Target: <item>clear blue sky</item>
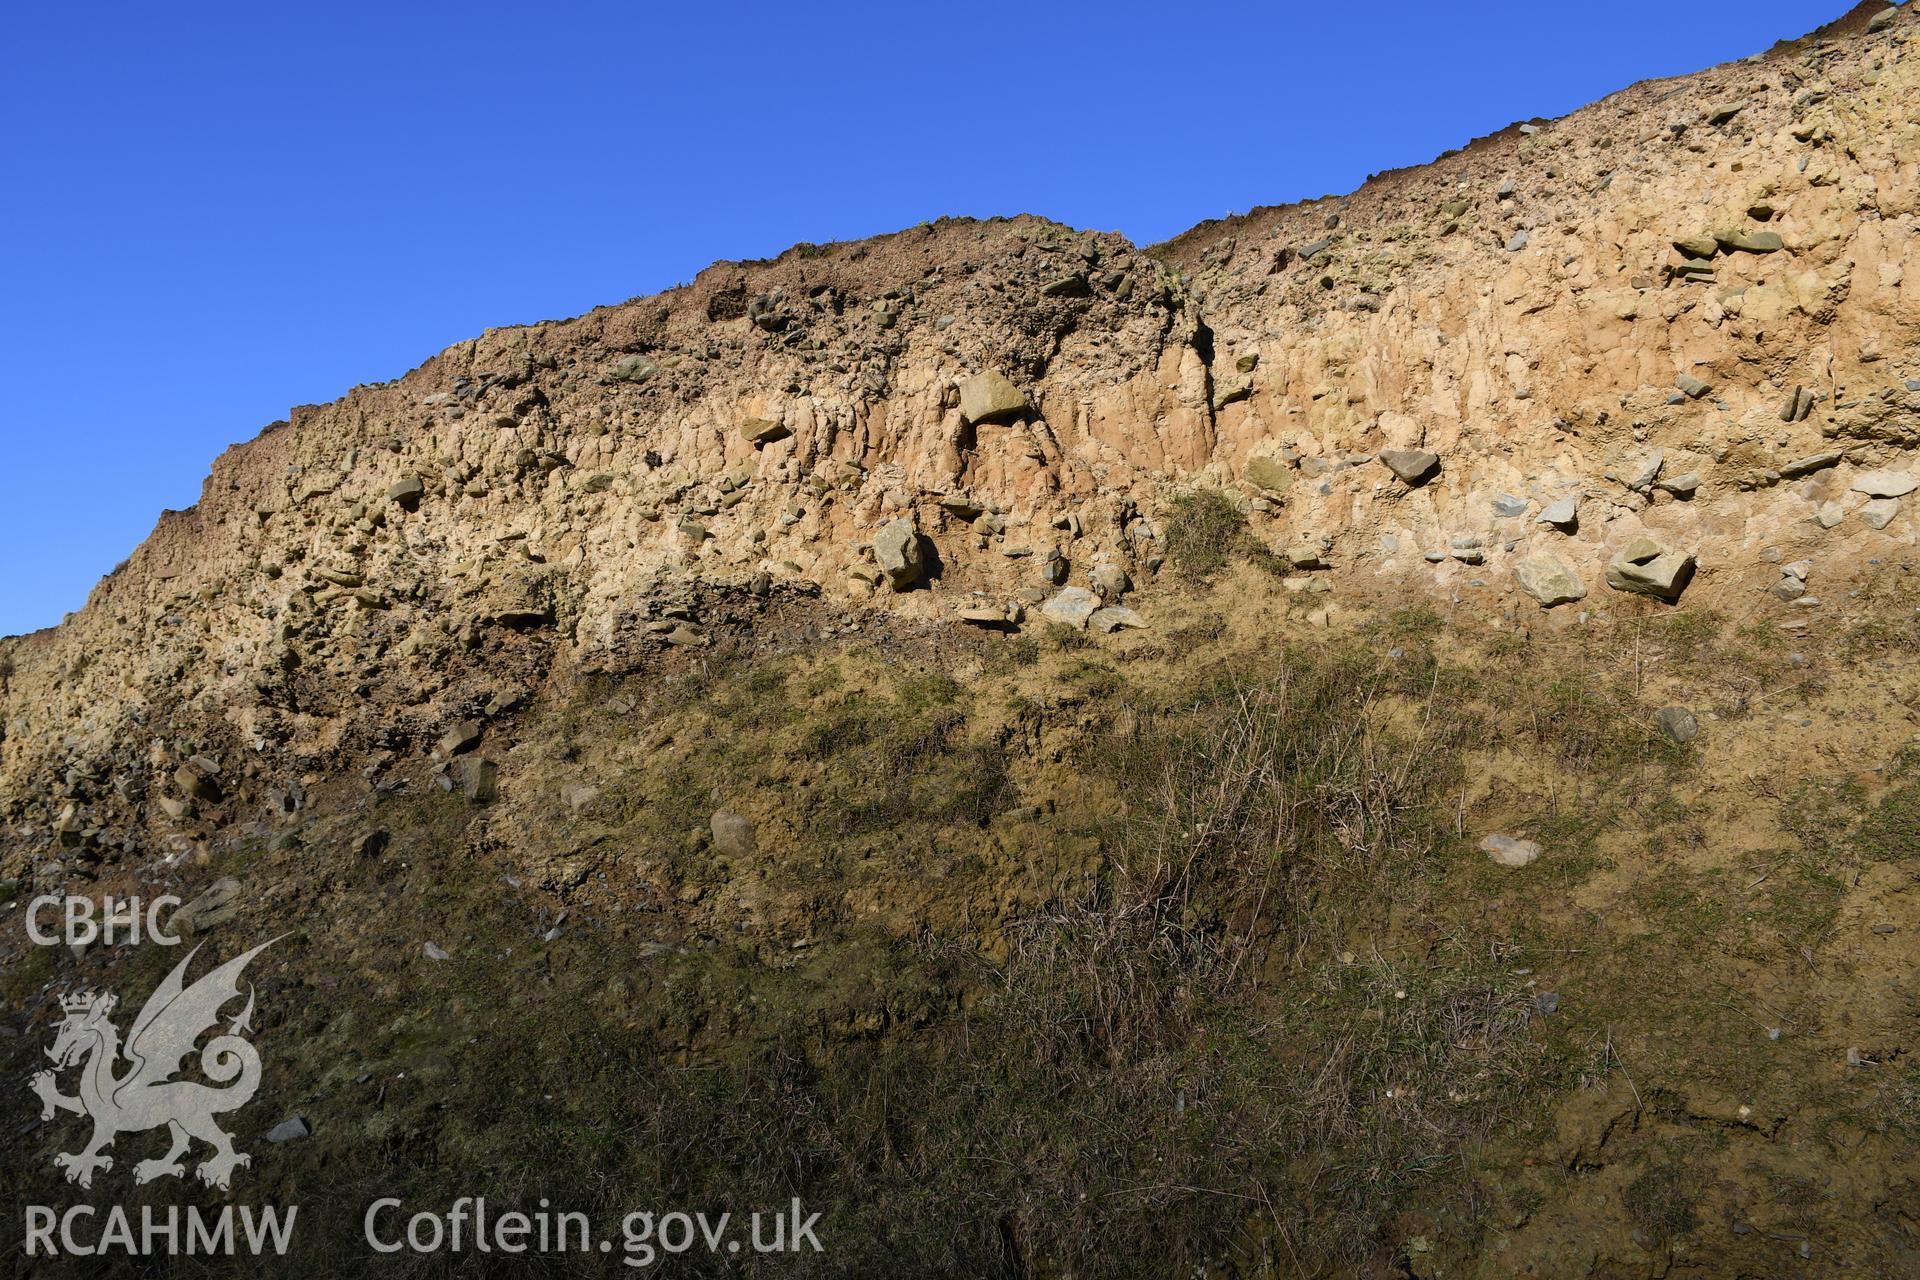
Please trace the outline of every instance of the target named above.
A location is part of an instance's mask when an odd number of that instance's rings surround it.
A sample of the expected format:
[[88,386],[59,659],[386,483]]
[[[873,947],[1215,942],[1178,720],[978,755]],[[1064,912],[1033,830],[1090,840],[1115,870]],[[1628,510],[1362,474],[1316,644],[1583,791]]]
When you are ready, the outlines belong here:
[[713,259],[772,255],[794,242],[861,238],[939,216],[1035,213],[1152,242],[1229,211],[1352,189],[1370,172],[1419,162],[1518,119],[1561,114],[1629,83],[1747,55],[1840,15],[1846,0],[1754,0],[1704,16],[1662,0],[1560,3],[1164,4],[970,1],[966,4],[493,3],[189,3],[10,5],[0,59],[0,635],[53,624],[149,532],[161,508],[191,505],[213,456],[300,404],[334,399],[355,383],[393,377],[485,327],[560,317],[688,280]]

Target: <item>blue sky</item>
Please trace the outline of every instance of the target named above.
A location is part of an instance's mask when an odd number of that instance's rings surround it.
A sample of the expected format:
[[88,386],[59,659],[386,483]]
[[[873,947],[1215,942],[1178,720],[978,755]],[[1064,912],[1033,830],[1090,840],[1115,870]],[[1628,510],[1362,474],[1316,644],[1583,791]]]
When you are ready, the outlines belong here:
[[161,509],[193,504],[213,456],[300,404],[334,399],[355,383],[393,377],[485,327],[561,317],[689,280],[712,259],[769,256],[795,242],[861,238],[939,216],[1035,213],[1152,243],[1223,212],[1353,189],[1371,172],[1418,162],[1521,118],[1558,115],[1630,83],[1748,55],[1840,15],[1845,0],[1747,0],[1734,20],[1700,20],[1667,2],[1267,4],[855,4],[415,3],[13,5],[0,63],[0,635],[53,624],[150,531]]

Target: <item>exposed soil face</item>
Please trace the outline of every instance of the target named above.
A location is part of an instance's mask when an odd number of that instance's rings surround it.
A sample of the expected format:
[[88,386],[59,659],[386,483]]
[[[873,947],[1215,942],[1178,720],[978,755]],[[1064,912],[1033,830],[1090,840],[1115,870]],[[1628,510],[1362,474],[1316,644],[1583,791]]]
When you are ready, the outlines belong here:
[[[0,642],[0,898],[8,1180],[37,1204],[74,1198],[49,1160],[84,1136],[28,1092],[66,995],[94,986],[143,995],[177,958],[168,948],[34,948],[17,922],[36,893],[211,895],[197,939],[222,959],[284,932],[252,969],[266,1082],[239,1130],[249,1195],[305,1205],[304,1269],[358,1272],[357,1217],[373,1194],[573,1198],[585,1210],[809,1201],[835,1242],[797,1274],[1892,1275],[1915,1269],[1917,741],[1913,490],[1920,488],[1915,18],[1864,9],[1804,41],[1499,134],[1345,196],[1208,224],[1151,251],[1033,219],[958,222],[711,269],[683,290],[460,344],[400,380],[303,410],[220,458],[195,509],[172,514],[62,627]],[[164,1205],[180,1188],[129,1182],[140,1149],[99,1186]],[[1479,846],[1491,834],[1538,846],[1503,866]],[[253,1139],[295,1114],[313,1131],[286,1144]],[[471,1259],[406,1262],[422,1275],[486,1271]]]

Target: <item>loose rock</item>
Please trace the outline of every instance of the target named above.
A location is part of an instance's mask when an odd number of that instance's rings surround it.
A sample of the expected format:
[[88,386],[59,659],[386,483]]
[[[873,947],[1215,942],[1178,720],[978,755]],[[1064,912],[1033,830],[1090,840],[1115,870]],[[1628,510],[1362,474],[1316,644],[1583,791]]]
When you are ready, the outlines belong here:
[[1482,840],[1479,847],[1498,865],[1511,868],[1521,868],[1529,865],[1538,859],[1542,852],[1541,846],[1535,841],[1498,834],[1490,834]]
[[728,811],[717,811],[711,815],[710,822],[713,847],[718,852],[731,857],[744,859],[753,857],[757,852],[757,839],[753,823],[742,815]]
[[1083,629],[1089,618],[1103,606],[1100,598],[1092,592],[1080,587],[1067,587],[1057,593],[1040,606],[1040,614],[1050,620]]
[[1683,744],[1691,741],[1698,736],[1699,726],[1696,717],[1688,708],[1676,705],[1670,705],[1660,709],[1656,714],[1656,724],[1662,734],[1673,742]]

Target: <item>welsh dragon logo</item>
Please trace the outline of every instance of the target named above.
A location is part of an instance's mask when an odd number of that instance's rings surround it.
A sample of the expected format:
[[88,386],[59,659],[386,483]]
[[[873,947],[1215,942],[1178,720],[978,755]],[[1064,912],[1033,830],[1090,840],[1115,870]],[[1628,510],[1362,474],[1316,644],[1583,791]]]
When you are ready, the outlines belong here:
[[[234,1168],[251,1164],[212,1117],[241,1108],[255,1095],[262,1074],[258,1053],[246,1038],[255,1001],[249,986],[246,1006],[200,1052],[200,1070],[213,1085],[173,1079],[203,1033],[217,1024],[221,1007],[240,996],[239,981],[244,967],[272,941],[241,954],[185,987],[183,977],[199,946],[195,947],[156,988],[134,1020],[123,1050],[118,1029],[109,1017],[118,1002],[110,991],[62,997],[64,1016],[48,1055],[57,1066],[34,1075],[31,1086],[41,1099],[43,1121],[62,1111],[92,1118],[93,1136],[83,1151],[53,1156],[68,1180],[90,1188],[95,1171],[111,1170],[113,1158],[103,1153],[119,1134],[167,1126],[172,1144],[163,1157],[139,1161],[134,1168],[135,1183],[184,1174],[183,1158],[195,1138],[214,1148],[211,1156],[196,1167],[197,1176],[210,1186],[227,1189]],[[59,1093],[56,1073],[80,1065],[77,1097]],[[129,1068],[119,1075],[114,1071],[123,1054]]]

